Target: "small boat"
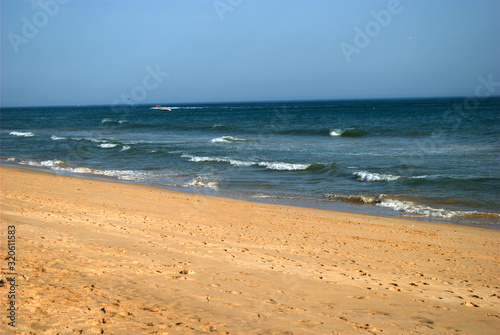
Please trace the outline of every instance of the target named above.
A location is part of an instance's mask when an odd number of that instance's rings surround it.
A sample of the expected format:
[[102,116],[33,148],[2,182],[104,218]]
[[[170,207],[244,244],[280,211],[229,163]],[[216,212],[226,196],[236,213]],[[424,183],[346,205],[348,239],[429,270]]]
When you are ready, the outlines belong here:
[[151,107],[151,109],[165,111],[171,111],[171,108],[169,107],[163,107],[159,105],[155,105],[154,107]]

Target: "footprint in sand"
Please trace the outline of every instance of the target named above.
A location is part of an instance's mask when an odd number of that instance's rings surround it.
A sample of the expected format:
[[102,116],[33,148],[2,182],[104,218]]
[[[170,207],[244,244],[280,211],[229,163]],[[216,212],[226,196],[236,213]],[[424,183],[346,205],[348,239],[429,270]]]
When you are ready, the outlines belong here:
[[225,291],[222,292],[238,295],[243,293],[240,292],[227,290]]

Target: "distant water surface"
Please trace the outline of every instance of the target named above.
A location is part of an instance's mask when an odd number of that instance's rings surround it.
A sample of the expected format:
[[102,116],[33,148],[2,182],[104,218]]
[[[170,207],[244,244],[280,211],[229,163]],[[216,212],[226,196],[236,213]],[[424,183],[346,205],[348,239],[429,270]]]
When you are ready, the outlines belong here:
[[1,163],[90,177],[111,178],[203,193],[254,200],[360,212],[391,216],[415,217],[429,220],[494,228],[500,228],[500,138],[500,98],[483,99],[471,106],[463,99],[448,99],[244,103],[176,105],[169,112],[149,109],[152,106],[119,106],[10,108],[1,110]]

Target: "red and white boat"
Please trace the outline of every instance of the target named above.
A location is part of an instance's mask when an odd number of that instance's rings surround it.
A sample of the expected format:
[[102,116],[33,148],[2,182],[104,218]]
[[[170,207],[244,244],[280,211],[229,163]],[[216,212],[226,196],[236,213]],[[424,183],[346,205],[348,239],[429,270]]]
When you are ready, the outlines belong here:
[[171,111],[171,108],[169,107],[163,107],[159,105],[155,105],[154,107],[151,107],[151,109],[165,111]]

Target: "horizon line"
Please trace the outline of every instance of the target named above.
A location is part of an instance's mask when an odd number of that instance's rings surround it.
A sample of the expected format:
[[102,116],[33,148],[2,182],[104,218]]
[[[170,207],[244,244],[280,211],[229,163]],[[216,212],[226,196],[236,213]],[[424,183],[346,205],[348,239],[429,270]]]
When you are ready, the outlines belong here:
[[[445,99],[459,99],[470,98],[470,96],[433,96],[411,97],[388,97],[366,98],[345,98],[331,99],[327,98],[323,99],[317,99],[283,100],[279,99],[273,100],[238,100],[218,101],[182,102],[171,102],[168,107],[175,105],[183,105],[192,104],[196,105],[213,104],[225,104],[263,103],[292,103],[315,102],[323,102],[362,101],[400,100],[422,100]],[[141,103],[139,104],[80,104],[40,105],[4,106],[0,105],[0,109],[31,108],[69,107],[100,107],[104,106],[111,107],[115,106],[119,107],[128,106],[139,106],[156,105],[159,103]],[[492,95],[487,97],[480,97],[481,99],[500,98],[500,95]]]

